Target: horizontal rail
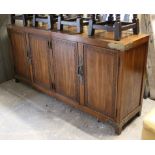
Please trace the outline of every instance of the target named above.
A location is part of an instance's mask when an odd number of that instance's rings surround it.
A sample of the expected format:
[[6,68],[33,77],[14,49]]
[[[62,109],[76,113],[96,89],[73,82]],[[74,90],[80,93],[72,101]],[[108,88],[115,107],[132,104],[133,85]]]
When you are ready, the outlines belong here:
[[114,27],[106,25],[93,25],[93,29],[98,29],[98,30],[102,29],[110,32],[114,31]]
[[134,24],[130,24],[128,25],[122,26],[121,30],[127,30],[133,28],[137,27],[136,26],[136,23],[132,23]]
[[77,23],[75,22],[63,21],[61,21],[61,24],[71,26],[77,26]]

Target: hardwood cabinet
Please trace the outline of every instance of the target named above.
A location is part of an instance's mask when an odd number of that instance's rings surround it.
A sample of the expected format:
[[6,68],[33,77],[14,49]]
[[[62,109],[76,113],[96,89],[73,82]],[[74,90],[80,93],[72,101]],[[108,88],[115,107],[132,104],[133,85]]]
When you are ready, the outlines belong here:
[[[124,125],[134,117],[140,115],[142,104],[144,85],[144,77],[146,65],[148,46],[148,41],[149,37],[146,35],[134,35],[125,37],[120,41],[114,41],[110,39],[104,39],[102,35],[101,36],[97,35],[89,38],[86,33],[73,35],[68,33],[68,34],[61,32],[40,30],[28,27],[21,27],[10,25],[8,27],[8,31],[12,45],[12,50],[14,59],[15,71],[16,75],[15,78],[24,81],[26,78],[32,86],[39,90],[59,99],[72,106],[90,114],[102,121],[109,121],[114,125],[116,133],[120,134]],[[112,36],[108,34],[107,37]]]
[[27,43],[26,36],[24,32],[12,31],[10,31],[10,39],[12,47],[12,52],[14,64],[14,68],[15,76],[25,81],[25,82],[29,81],[31,76],[30,75],[29,63],[28,62],[29,57],[27,49]]

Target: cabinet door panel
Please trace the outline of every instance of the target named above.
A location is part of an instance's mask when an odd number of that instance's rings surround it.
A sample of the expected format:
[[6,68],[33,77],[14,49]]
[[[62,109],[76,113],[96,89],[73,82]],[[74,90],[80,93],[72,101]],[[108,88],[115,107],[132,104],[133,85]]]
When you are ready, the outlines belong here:
[[56,39],[52,41],[53,49],[53,55],[55,74],[55,86],[56,92],[62,95],[70,98],[76,101],[79,101],[79,90],[78,83],[77,72],[78,58],[77,43],[64,40],[60,40]]
[[33,80],[34,84],[38,85],[39,86],[49,90],[51,86],[50,75],[50,70],[49,57],[48,40],[47,38],[42,37],[35,35],[29,35],[29,41],[31,53],[32,64]]
[[117,58],[111,51],[106,49],[100,48],[93,46],[85,45],[84,48],[84,67],[85,87],[85,105],[110,117],[114,117],[115,113],[115,88],[116,78],[115,80],[116,74],[116,68],[115,70],[116,61],[115,59]]
[[21,78],[26,80],[30,80],[30,73],[27,56],[26,39],[25,34],[23,33],[12,31],[8,32],[10,33],[10,37],[12,48],[14,63],[14,67],[15,75]]

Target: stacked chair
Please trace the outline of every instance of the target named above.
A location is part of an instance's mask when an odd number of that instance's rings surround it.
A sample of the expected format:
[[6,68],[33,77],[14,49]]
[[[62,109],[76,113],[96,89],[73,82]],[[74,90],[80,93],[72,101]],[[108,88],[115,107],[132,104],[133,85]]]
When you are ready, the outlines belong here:
[[44,14],[33,14],[33,27],[38,27],[38,23],[40,22],[44,24],[47,24],[48,25],[47,29],[50,30],[52,30],[54,27],[54,25],[57,21],[57,16],[54,14],[42,15]]
[[28,25],[28,20],[31,21],[33,27],[38,27],[38,23],[40,23],[47,24],[47,28],[48,30],[52,30],[54,27],[54,25],[57,21],[57,16],[54,14],[42,15],[44,14],[23,14],[19,15],[11,14],[11,24],[15,24],[16,20],[19,20],[23,21],[23,25],[26,26]]
[[52,14],[45,15],[41,14],[32,14],[34,15],[29,14],[17,15],[13,14],[12,16],[11,14],[11,23],[14,24],[15,24],[15,20],[23,20],[23,25],[26,26],[27,26],[27,21],[29,20],[33,21],[32,22],[33,27],[38,27],[38,23],[48,24],[47,25],[47,30],[51,30],[54,29],[54,24],[57,23],[57,30],[59,31],[63,31],[64,27],[65,26],[76,27],[76,32],[78,33],[82,33],[83,31],[83,26],[89,25],[88,26],[88,36],[92,36],[95,34],[95,30],[105,30],[109,32],[113,32],[114,34],[114,40],[118,41],[121,39],[122,35],[122,31],[128,30],[131,29],[133,30],[133,34],[138,34],[139,32],[139,19],[137,18],[137,14],[133,14],[133,17],[131,22],[129,22],[129,17],[131,17],[127,14],[124,15],[124,18],[122,22],[120,14],[116,14],[114,19],[114,15],[112,14],[101,14],[103,15],[97,14],[88,14],[87,17],[83,17],[83,15],[81,14],[77,14],[73,16],[70,14],[58,14],[60,15]]
[[[114,38],[117,42],[118,41],[120,40],[122,35],[122,31],[130,29],[133,29],[133,34],[138,34],[139,32],[139,19],[137,18],[137,14],[134,14],[133,17],[132,22],[127,22],[125,21],[121,22],[120,18],[120,14],[116,14],[116,18],[114,21],[114,18],[113,14],[109,14],[108,19],[105,21],[99,22],[95,20],[95,15],[91,15],[91,19],[89,21],[88,35],[91,36],[93,36],[95,34],[95,30],[105,30],[109,32],[114,32]],[[126,19],[128,18],[127,16]]]
[[31,15],[33,14],[21,14],[15,15],[17,14],[11,14],[11,24],[15,24],[16,20],[20,20],[23,21],[23,25],[26,26],[28,25],[28,21],[32,21],[33,16]]
[[[60,14],[58,17],[57,30],[62,31],[64,26],[73,26],[77,28],[77,33],[82,33],[83,31],[83,27],[84,23],[83,20],[82,15],[79,14],[75,17],[65,17],[64,15]],[[88,22],[87,23],[88,25]]]

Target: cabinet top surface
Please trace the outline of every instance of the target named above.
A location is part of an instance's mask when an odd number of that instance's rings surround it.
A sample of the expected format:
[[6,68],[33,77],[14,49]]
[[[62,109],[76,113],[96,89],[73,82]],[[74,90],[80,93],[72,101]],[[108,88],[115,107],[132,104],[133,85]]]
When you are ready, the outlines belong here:
[[63,31],[61,32],[56,30],[56,28],[53,30],[46,30],[45,26],[40,28],[26,27],[14,25],[7,25],[8,29],[11,29],[17,31],[27,32],[31,34],[43,35],[55,37],[55,38],[66,39],[72,41],[84,43],[102,47],[112,49],[116,51],[126,51],[141,44],[148,42],[150,36],[145,34],[133,35],[132,32],[126,31],[125,30],[122,34],[122,39],[119,41],[115,41],[113,32],[107,32],[103,30],[96,30],[94,36],[88,36],[87,29],[86,25],[85,27],[84,25],[84,29],[83,33],[79,34],[76,33],[76,27],[68,27],[70,26],[65,27]]

